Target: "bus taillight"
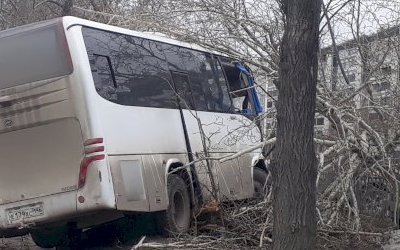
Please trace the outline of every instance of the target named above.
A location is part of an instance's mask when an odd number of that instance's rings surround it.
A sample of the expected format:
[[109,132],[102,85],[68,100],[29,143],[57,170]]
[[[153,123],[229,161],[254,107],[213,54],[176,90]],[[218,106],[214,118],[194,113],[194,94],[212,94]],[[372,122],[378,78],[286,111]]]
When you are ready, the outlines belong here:
[[[85,150],[85,156],[81,162],[79,175],[78,188],[82,188],[85,185],[86,181],[87,170],[89,166],[92,162],[102,160],[105,158],[105,154],[96,154],[94,153],[104,152],[104,146],[94,146],[97,144],[103,143],[103,138],[91,138],[93,139],[89,139],[84,142]],[[92,146],[94,147],[89,147]]]
[[90,138],[92,139],[88,139],[84,142],[84,146],[89,146],[91,145],[103,143],[103,138]]

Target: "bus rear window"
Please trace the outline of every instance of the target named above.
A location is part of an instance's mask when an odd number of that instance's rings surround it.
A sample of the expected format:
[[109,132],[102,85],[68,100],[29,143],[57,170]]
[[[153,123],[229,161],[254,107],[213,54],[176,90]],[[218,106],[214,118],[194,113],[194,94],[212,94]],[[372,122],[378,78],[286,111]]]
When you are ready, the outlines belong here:
[[23,84],[52,78],[67,75],[72,72],[72,64],[64,32],[60,23],[57,23],[34,29],[21,32],[15,32],[11,35],[7,35],[9,31],[0,32],[0,89],[3,89]]

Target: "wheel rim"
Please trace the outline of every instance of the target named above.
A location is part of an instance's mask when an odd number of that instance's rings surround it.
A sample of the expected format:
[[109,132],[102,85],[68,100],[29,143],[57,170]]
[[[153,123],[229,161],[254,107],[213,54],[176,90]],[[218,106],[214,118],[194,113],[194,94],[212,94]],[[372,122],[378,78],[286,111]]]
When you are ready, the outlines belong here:
[[186,227],[185,226],[185,209],[184,198],[182,193],[178,191],[174,195],[174,219],[177,226],[177,227],[182,228]]

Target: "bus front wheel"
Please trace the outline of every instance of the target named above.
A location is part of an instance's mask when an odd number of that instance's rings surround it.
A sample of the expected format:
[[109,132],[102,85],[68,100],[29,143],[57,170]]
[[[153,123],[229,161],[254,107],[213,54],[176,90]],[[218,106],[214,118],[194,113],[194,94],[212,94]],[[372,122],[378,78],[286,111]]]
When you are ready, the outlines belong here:
[[184,180],[180,176],[175,174],[170,174],[167,183],[168,191],[169,205],[167,210],[162,214],[161,223],[162,229],[165,235],[169,235],[176,234],[185,233],[189,230],[190,226],[191,217],[190,198],[187,186]]
[[253,170],[254,193],[254,198],[259,199],[265,198],[264,197],[268,191],[270,184],[268,180],[268,173],[265,171],[259,168],[255,167]]

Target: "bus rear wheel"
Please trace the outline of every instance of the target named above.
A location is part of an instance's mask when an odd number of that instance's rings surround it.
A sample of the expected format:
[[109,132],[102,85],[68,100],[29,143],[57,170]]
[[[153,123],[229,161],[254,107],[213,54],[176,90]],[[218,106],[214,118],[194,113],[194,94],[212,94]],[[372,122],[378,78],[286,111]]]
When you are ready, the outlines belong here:
[[167,183],[168,191],[169,205],[167,210],[162,214],[161,223],[163,234],[168,235],[179,234],[188,232],[190,227],[191,217],[190,196],[185,182],[180,176],[175,174],[170,174]]
[[32,233],[30,233],[32,239],[36,245],[42,248],[52,248],[60,245],[65,237],[64,231],[63,233],[62,230],[54,229],[38,229],[30,232]]
[[61,227],[56,227],[54,228],[46,228],[36,229],[30,232],[31,237],[36,245],[42,248],[65,247],[68,249],[79,249],[81,230],[73,228]]
[[254,193],[254,198],[257,199],[263,199],[266,194],[269,188],[268,178],[268,174],[266,171],[256,167],[253,170]]

